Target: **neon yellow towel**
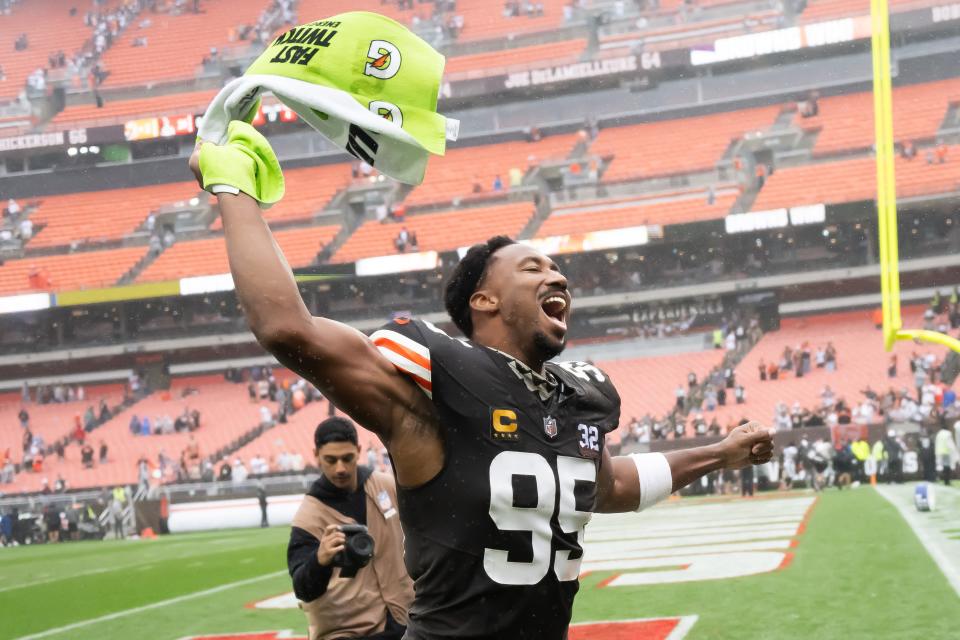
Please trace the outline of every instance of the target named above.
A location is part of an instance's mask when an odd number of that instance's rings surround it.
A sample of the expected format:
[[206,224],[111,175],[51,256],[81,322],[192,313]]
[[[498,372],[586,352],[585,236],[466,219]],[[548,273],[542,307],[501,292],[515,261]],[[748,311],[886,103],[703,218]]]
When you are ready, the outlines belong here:
[[310,125],[353,156],[367,162],[386,175],[413,185],[422,182],[429,153],[443,155],[447,139],[456,140],[459,123],[435,112],[445,58],[401,24],[382,15],[368,12],[348,12],[293,28],[276,39],[247,70],[244,76],[229,83],[215,98],[207,110],[198,132],[200,138],[221,144],[225,139],[227,126],[232,119],[252,119],[262,93],[269,90]]

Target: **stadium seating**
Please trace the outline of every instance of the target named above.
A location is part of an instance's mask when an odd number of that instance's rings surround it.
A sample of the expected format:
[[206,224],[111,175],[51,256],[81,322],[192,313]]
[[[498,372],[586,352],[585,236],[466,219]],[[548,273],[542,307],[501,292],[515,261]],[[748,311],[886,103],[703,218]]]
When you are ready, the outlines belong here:
[[[225,239],[220,237],[178,242],[165,251],[138,276],[138,282],[160,281],[171,280],[191,276],[223,274],[229,272]],[[294,229],[276,232],[274,236],[291,266],[296,267],[306,266],[313,262],[323,243],[329,243],[339,229],[337,225]]]
[[[720,408],[715,412],[722,426],[745,417],[768,424],[774,417],[776,404],[783,402],[790,408],[795,401],[808,410],[821,407],[821,394],[825,385],[829,385],[837,399],[844,398],[851,407],[864,399],[860,391],[870,385],[875,391],[884,392],[891,386],[897,391],[905,388],[912,393],[916,390],[908,364],[911,353],[943,352],[928,345],[921,346],[911,343],[897,342],[893,352],[898,356],[898,376],[892,380],[886,376],[891,354],[884,351],[881,333],[873,324],[870,311],[864,310],[783,320],[779,331],[766,333],[736,368],[736,379],[746,390],[746,404]],[[759,381],[758,368],[761,360],[768,364],[778,362],[785,347],[795,348],[807,341],[812,350],[832,341],[837,350],[838,371],[831,372],[813,367],[809,374],[799,378],[783,373],[778,380]],[[909,328],[921,327],[920,312],[915,308],[904,308],[904,325]],[[704,411],[708,422],[714,414]]]
[[[501,178],[504,190],[508,188],[510,170],[516,168],[523,171],[546,160],[557,160],[565,158],[573,149],[577,138],[572,134],[546,136],[537,142],[515,141],[497,144],[475,146],[448,150],[445,156],[432,158],[427,168],[424,182],[407,196],[405,203],[414,205],[432,203],[449,202],[457,198],[484,197],[490,193],[496,175]],[[473,193],[474,182],[481,186],[481,193]]]
[[[155,465],[160,452],[176,460],[188,442],[189,434],[184,432],[165,435],[135,436],[130,433],[129,424],[132,416],[149,417],[154,426],[159,416],[175,418],[186,409],[200,411],[200,428],[193,433],[199,446],[201,456],[209,456],[260,423],[259,407],[263,404],[275,412],[275,403],[266,401],[250,402],[246,385],[225,382],[221,376],[209,375],[173,379],[170,392],[155,392],[119,413],[88,436],[96,450],[102,440],[109,447],[109,463],[102,465],[96,464],[93,469],[82,469],[78,444],[70,444],[64,462],[48,457],[41,474],[17,474],[17,488],[23,491],[38,491],[44,476],[52,483],[57,474],[62,474],[71,488],[114,485],[122,483],[137,483],[137,460],[142,456]],[[198,390],[194,394],[182,397],[187,388]]]
[[[316,464],[312,454],[314,447],[313,435],[317,425],[328,416],[329,404],[325,401],[311,402],[289,417],[287,424],[280,424],[266,432],[231,455],[230,461],[239,458],[249,467],[249,461],[251,457],[258,455],[269,461],[272,470],[276,470],[276,459],[282,453],[300,453],[308,464]],[[361,450],[360,464],[366,464],[366,452],[371,446],[379,451],[382,446],[381,441],[371,432],[358,426],[358,438]]]
[[[26,79],[34,70],[48,68],[48,56],[61,50],[69,57],[79,51],[85,41],[91,38],[93,31],[83,23],[84,13],[96,9],[93,0],[79,0],[67,3],[60,0],[30,0],[15,4],[10,15],[0,15],[0,50],[4,54],[0,57],[5,79],[0,81],[0,99],[14,97],[24,90]],[[21,33],[27,33],[28,47],[20,52],[14,49],[14,43]],[[69,15],[72,7],[78,9],[74,15]]]
[[147,247],[140,246],[112,250],[94,251],[63,255],[40,256],[6,261],[0,268],[0,293],[7,294],[35,291],[66,291],[113,286],[147,253]]
[[621,204],[598,204],[594,207],[589,207],[590,203],[577,204],[577,208],[570,212],[555,208],[550,216],[537,231],[538,238],[644,225],[667,225],[722,218],[728,214],[737,196],[736,192],[718,193],[714,203],[708,205],[705,194],[701,191],[693,194],[687,193],[672,199],[651,198],[649,202],[627,202],[625,206]]
[[501,234],[515,236],[530,219],[534,212],[533,203],[527,201],[493,206],[406,217],[402,225],[369,221],[360,226],[333,256],[332,263],[349,263],[361,258],[396,254],[394,240],[403,226],[417,235],[419,251],[446,251],[484,241],[491,236]]
[[[22,403],[19,392],[3,393],[0,398],[0,454],[9,449],[13,459],[20,463],[23,454],[22,440],[24,432],[17,416],[22,407],[29,413],[31,432],[36,436],[41,436],[46,446],[71,433],[75,426],[77,417],[81,417],[88,407],[92,406],[96,412],[101,399],[105,400],[111,408],[119,404],[123,399],[124,384],[103,384],[84,387],[85,399],[81,401],[48,404]],[[19,479],[25,477],[22,473],[17,480],[19,489]],[[55,477],[50,477],[51,486]]]
[[604,128],[590,147],[591,153],[604,157],[613,155],[613,160],[603,174],[603,182],[611,182],[691,171],[712,169],[722,157],[732,141],[751,131],[765,130],[772,125],[779,111],[779,107],[761,107],[680,119],[649,122],[639,124]]
[[[808,118],[796,117],[795,122],[806,131],[820,129],[814,148],[814,154],[821,155],[849,149],[865,149],[874,144],[873,95],[869,92],[858,93],[822,98],[818,100],[819,115]],[[897,142],[934,137],[944,118],[949,104],[960,99],[960,78],[898,87],[893,92],[894,137]]]
[[507,38],[521,34],[554,29],[560,27],[563,21],[563,6],[567,4],[566,0],[542,0],[536,4],[543,4],[543,15],[534,17],[524,16],[509,17],[504,15],[502,2],[493,3],[482,0],[459,0],[455,13],[462,16],[464,20],[464,26],[458,37],[459,41]]
[[[261,12],[268,4],[263,0],[203,0],[200,13],[185,12],[179,15],[144,12],[113,44],[102,56],[102,65],[110,74],[104,82],[104,87],[151,85],[158,82],[193,78],[203,59],[211,53],[211,48],[227,45],[235,29],[242,24],[255,24]],[[133,42],[139,38],[146,38],[146,46],[134,47]],[[149,18],[151,24],[144,28],[138,27],[143,18]]]
[[297,21],[301,24],[350,11],[370,11],[382,14],[409,26],[415,16],[422,20],[429,19],[435,3],[416,2],[413,9],[399,9],[396,2],[392,1],[384,2],[380,0],[300,0],[297,4]]
[[[779,169],[767,179],[752,207],[755,212],[798,205],[822,203],[826,204],[870,200],[876,196],[875,160],[871,157],[858,158]],[[922,149],[917,158],[906,160],[898,157],[895,164],[898,198],[953,192],[960,189],[960,144],[948,147],[947,161],[942,164],[927,164]]]
[[545,65],[565,61],[569,62],[577,59],[586,49],[586,40],[581,38],[566,41],[499,50],[475,54],[448,57],[445,68],[445,76],[488,76],[506,72],[512,68],[527,68],[538,64]]
[[39,207],[29,216],[35,225],[45,225],[29,243],[29,247],[48,247],[68,245],[79,242],[119,239],[135,230],[144,221],[148,214],[164,204],[186,200],[199,194],[201,189],[193,181],[149,186],[79,193],[44,197]]
[[[808,0],[806,7],[801,15],[802,21],[806,23],[817,22],[847,17],[870,15],[870,6],[858,0]],[[899,10],[905,10],[929,4],[915,0],[889,0],[890,12],[895,13]]]
[[94,126],[99,122],[106,124],[119,123],[129,119],[202,113],[217,92],[207,90],[124,100],[108,100],[101,109],[94,104],[78,104],[67,107],[53,118],[50,128],[54,129],[77,125]]
[[[282,200],[264,211],[264,217],[271,222],[281,221],[308,220],[324,208],[339,190],[348,186],[351,180],[351,171],[349,163],[339,163],[312,167],[284,170],[285,186],[285,194]],[[216,229],[222,228],[222,220],[218,217],[211,228]]]
[[687,375],[694,371],[700,380],[712,369],[721,363],[724,355],[722,350],[704,351],[643,358],[597,362],[597,366],[611,377],[616,386],[622,401],[620,428],[609,438],[609,442],[619,442],[627,425],[635,417],[639,419],[648,413],[654,416],[663,416],[671,411],[676,401],[675,391],[678,385],[687,386]]

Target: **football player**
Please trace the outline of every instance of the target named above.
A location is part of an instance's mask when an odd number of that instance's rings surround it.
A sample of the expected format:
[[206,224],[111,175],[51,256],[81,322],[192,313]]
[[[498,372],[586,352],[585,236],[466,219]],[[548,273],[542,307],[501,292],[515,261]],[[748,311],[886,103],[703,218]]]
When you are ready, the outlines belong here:
[[[711,471],[768,462],[772,451],[772,433],[754,422],[737,428],[718,444],[674,452],[611,457],[604,446],[605,436],[619,425],[620,399],[607,374],[587,363],[551,361],[564,350],[572,300],[566,279],[549,256],[502,236],[472,247],[455,270],[445,292],[446,309],[464,337],[452,337],[425,321],[403,318],[392,321],[369,337],[339,322],[311,315],[254,199],[236,188],[218,193],[229,258],[237,294],[256,339],[281,362],[315,384],[340,409],[381,438],[390,453],[398,486],[398,504],[405,537],[405,562],[416,587],[406,637],[411,640],[470,639],[559,640],[565,638],[578,585],[584,528],[593,513],[641,510]],[[190,164],[202,185],[198,148]]]

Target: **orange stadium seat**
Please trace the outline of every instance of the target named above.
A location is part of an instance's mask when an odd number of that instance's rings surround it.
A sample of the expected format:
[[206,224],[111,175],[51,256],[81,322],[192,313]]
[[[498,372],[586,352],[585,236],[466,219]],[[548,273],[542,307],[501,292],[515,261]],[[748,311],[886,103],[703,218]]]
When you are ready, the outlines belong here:
[[46,226],[35,234],[28,246],[32,247],[47,247],[67,245],[76,242],[118,239],[134,231],[150,213],[167,203],[186,200],[199,194],[200,190],[194,181],[168,184],[51,196],[44,197],[39,207],[29,216],[35,225],[41,224]]
[[59,113],[51,122],[52,127],[75,125],[82,123],[91,126],[99,121],[115,123],[130,119],[171,115],[202,113],[215,95],[216,91],[207,90],[124,100],[108,100],[101,109],[94,104],[81,104],[69,106]]
[[[225,241],[223,237],[210,238],[176,243],[157,257],[138,277],[137,282],[163,281],[192,276],[221,274],[229,272],[229,267]],[[314,261],[322,243],[328,244],[340,229],[337,225],[291,229],[274,233],[274,237],[292,267],[306,266]]]
[[482,195],[473,193],[473,183],[478,182],[482,189],[482,194],[490,194],[495,177],[499,175],[506,191],[509,181],[509,171],[514,168],[523,171],[546,160],[559,160],[565,158],[573,149],[577,139],[575,133],[543,137],[539,142],[515,141],[497,144],[451,149],[443,157],[432,157],[428,166],[424,182],[406,197],[405,203],[414,205],[428,203],[449,202],[455,199]]
[[[814,153],[820,155],[850,149],[860,149],[867,148],[874,144],[873,95],[869,91],[818,99],[819,114],[810,118],[796,118],[795,122],[806,131],[820,129],[814,148]],[[942,123],[950,103],[960,100],[960,79],[955,79],[898,87],[893,92],[894,137],[897,142],[933,137]]]
[[737,197],[735,193],[718,194],[713,205],[707,203],[705,196],[702,192],[694,195],[672,200],[632,204],[625,206],[604,208],[601,204],[596,210],[567,212],[555,209],[549,218],[545,221],[536,234],[538,238],[643,225],[667,225],[725,218]]
[[621,428],[613,435],[612,442],[618,442],[632,417],[641,418],[648,413],[654,416],[662,416],[670,412],[675,405],[675,391],[678,385],[687,386],[687,374],[692,371],[701,379],[712,369],[721,363],[724,355],[722,350],[705,351],[652,357],[597,362],[597,366],[609,375],[616,386],[622,401],[620,424]]
[[420,251],[446,251],[484,241],[489,237],[500,234],[516,236],[535,213],[532,202],[526,201],[479,208],[475,208],[407,217],[402,225],[369,221],[360,226],[333,257],[332,263],[349,263],[361,258],[390,255],[397,252],[393,243],[402,226],[416,233]]
[[568,4],[567,0],[542,0],[538,4],[543,4],[543,15],[532,17],[524,15],[513,17],[505,16],[503,12],[504,3],[481,0],[459,0],[455,13],[462,16],[464,20],[464,26],[457,39],[461,41],[507,38],[521,34],[558,29],[563,24],[563,5]]
[[[874,199],[876,194],[875,160],[871,157],[858,158],[779,169],[767,179],[752,207],[756,211],[761,211],[806,204],[851,202]],[[899,198],[953,192],[960,188],[960,144],[948,147],[947,161],[942,164],[926,164],[923,149],[914,160],[896,159],[897,194]]]
[[[147,247],[141,246],[110,250],[94,251],[73,254],[41,256],[7,261],[0,267],[0,293],[21,293],[31,291],[64,291],[113,286],[147,253]],[[39,273],[39,280],[31,279],[31,273]]]
[[[809,0],[801,16],[802,20],[806,23],[837,19],[847,17],[870,15],[870,5],[859,0]],[[911,4],[916,5],[916,0],[889,0],[889,5],[893,14],[902,6],[904,11],[909,9]]]
[[590,152],[602,156],[612,155],[613,159],[603,175],[603,181],[609,182],[713,168],[722,157],[732,141],[751,131],[765,130],[772,125],[779,111],[779,107],[763,107],[695,117],[604,128],[591,146]]
[[568,61],[576,59],[583,53],[586,47],[587,41],[583,38],[524,47],[504,49],[482,53],[457,56],[448,58],[446,63],[445,74],[486,76],[504,72],[508,69],[527,67],[537,64],[548,64],[560,61]]
[[[188,11],[179,15],[144,12],[125,31],[102,56],[102,66],[110,73],[104,83],[105,87],[149,85],[159,82],[193,78],[205,57],[209,55],[212,47],[221,48],[230,43],[231,35],[239,25],[255,24],[261,12],[269,4],[264,0],[203,0],[199,15]],[[146,38],[146,47],[132,47],[136,38]],[[139,24],[147,17],[151,22],[149,26],[140,29]]]
[[[96,464],[93,469],[82,469],[79,446],[71,443],[64,461],[47,458],[43,474],[18,474],[16,481],[20,491],[35,491],[40,489],[42,477],[49,477],[51,484],[58,473],[63,475],[71,488],[108,486],[137,482],[137,461],[142,455],[155,465],[160,451],[177,460],[190,438],[188,432],[163,435],[135,436],[128,431],[131,416],[148,417],[154,426],[161,415],[176,418],[185,408],[200,411],[200,428],[194,432],[202,456],[209,456],[259,424],[259,408],[262,403],[274,412],[277,406],[271,401],[250,402],[246,385],[227,382],[218,374],[173,379],[170,392],[155,392],[119,413],[87,436],[96,448],[101,439],[109,448],[109,463],[102,465]],[[182,397],[187,388],[198,390],[194,394]]]
[[[773,420],[776,404],[783,402],[789,407],[798,401],[803,409],[815,409],[821,406],[821,391],[828,384],[838,399],[843,398],[852,406],[864,399],[860,392],[868,386],[881,393],[892,387],[897,391],[906,388],[913,394],[915,387],[908,363],[911,352],[927,353],[931,347],[902,342],[897,342],[893,352],[898,356],[898,376],[893,379],[887,378],[887,368],[892,354],[885,351],[880,330],[875,328],[868,310],[807,317],[783,319],[780,331],[766,333],[735,369],[737,382],[746,388],[746,404],[720,408],[715,412],[722,426],[743,417],[769,424]],[[831,372],[813,366],[810,373],[800,378],[787,374],[776,380],[760,381],[758,369],[761,361],[768,365],[779,361],[785,346],[793,349],[808,341],[812,353],[820,346],[824,347],[831,340],[837,350],[837,371]],[[904,325],[910,327],[920,327],[919,311],[915,308],[904,308]],[[713,414],[705,411],[708,422]]]
[[[62,50],[69,58],[80,50],[85,41],[92,37],[92,30],[83,23],[85,13],[96,8],[93,0],[78,0],[74,2],[64,2],[60,0],[30,0],[15,4],[10,15],[0,15],[0,50],[4,54],[0,58],[5,78],[0,81],[0,98],[13,98],[24,90],[27,77],[37,69],[48,68],[48,55]],[[27,34],[28,47],[21,51],[14,50],[14,43],[21,33]],[[77,13],[71,17],[69,10],[76,6]]]

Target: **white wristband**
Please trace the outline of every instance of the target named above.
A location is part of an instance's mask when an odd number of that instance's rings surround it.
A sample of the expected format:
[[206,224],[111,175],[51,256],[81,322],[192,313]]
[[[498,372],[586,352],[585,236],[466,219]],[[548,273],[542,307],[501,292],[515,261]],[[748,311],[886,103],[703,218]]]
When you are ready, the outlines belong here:
[[669,497],[672,492],[672,473],[666,457],[661,453],[630,454],[636,466],[638,473],[640,488],[640,503],[636,511],[641,511]]
[[225,193],[229,193],[237,196],[240,192],[238,188],[231,185],[223,184],[214,184],[209,187],[210,193],[214,194]]

